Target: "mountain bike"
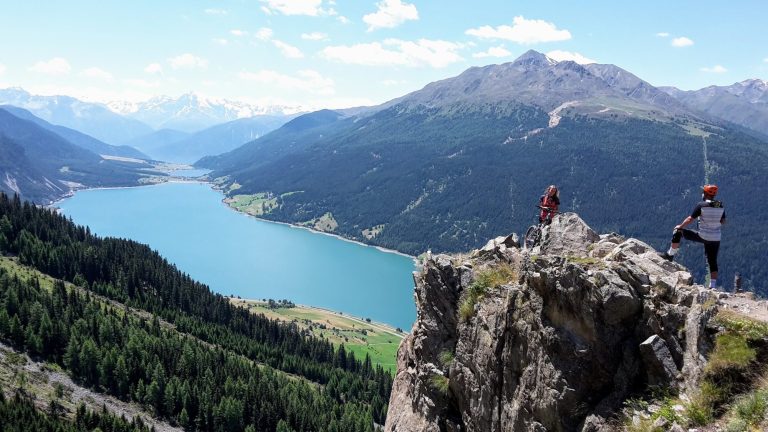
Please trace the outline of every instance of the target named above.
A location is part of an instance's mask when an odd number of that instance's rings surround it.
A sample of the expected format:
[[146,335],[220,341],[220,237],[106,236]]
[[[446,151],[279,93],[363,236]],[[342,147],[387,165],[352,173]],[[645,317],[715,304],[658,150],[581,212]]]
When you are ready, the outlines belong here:
[[[530,226],[526,231],[525,235],[523,239],[523,244],[525,249],[531,249],[537,245],[538,245],[541,239],[542,231],[543,227],[546,225],[543,221],[538,223]],[[542,210],[547,210],[550,214],[549,219],[551,222],[551,219],[554,215],[560,213],[557,211],[553,211],[540,205],[536,205],[536,207]],[[538,221],[538,215],[536,219]]]

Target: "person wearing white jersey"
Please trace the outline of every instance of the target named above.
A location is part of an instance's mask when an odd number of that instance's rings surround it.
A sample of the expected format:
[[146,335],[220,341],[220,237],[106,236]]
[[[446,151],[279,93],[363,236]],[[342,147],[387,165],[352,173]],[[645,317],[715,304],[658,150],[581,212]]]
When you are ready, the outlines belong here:
[[[678,251],[682,238],[703,244],[706,258],[710,269],[710,288],[715,288],[718,272],[717,256],[719,251],[721,236],[721,227],[727,220],[722,202],[714,199],[719,189],[716,185],[708,184],[702,188],[702,200],[685,220],[674,228],[671,246],[669,250],[660,255],[671,262]],[[699,221],[699,231],[684,228],[698,218]]]

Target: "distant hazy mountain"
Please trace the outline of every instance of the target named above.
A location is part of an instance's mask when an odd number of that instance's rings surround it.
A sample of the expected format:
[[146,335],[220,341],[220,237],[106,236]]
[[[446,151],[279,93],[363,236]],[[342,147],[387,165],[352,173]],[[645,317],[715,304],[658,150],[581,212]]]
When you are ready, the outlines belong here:
[[230,151],[240,146],[280,127],[293,116],[282,115],[276,116],[263,115],[249,118],[240,119],[211,127],[194,134],[168,129],[162,129],[147,136],[134,139],[128,143],[148,154],[155,160],[182,163],[192,163],[206,156],[216,155]]
[[137,103],[115,102],[108,105],[112,110],[123,115],[139,120],[157,129],[165,128],[188,132],[196,132],[212,126],[238,119],[266,115],[277,115],[290,114],[303,111],[301,107],[278,106],[278,105],[263,106],[228,100],[207,98],[194,93],[188,93],[175,98],[167,96],[159,96],[144,102]]
[[249,118],[240,119],[211,127],[181,140],[164,146],[156,150],[153,156],[159,160],[187,163],[192,163],[206,156],[218,155],[232,150],[246,143],[254,140],[280,127],[294,116],[281,115],[277,116],[263,115]]
[[53,132],[62,137],[71,143],[100,155],[115,156],[142,159],[148,159],[148,156],[134,148],[129,146],[115,146],[107,144],[99,140],[75,130],[62,126],[54,125],[46,121],[35,116],[27,110],[9,105],[0,105],[0,108],[22,119],[30,121],[44,128]]
[[157,150],[173,143],[177,142],[190,136],[191,134],[186,132],[170,129],[161,129],[149,134],[135,138],[124,143],[126,145],[134,147],[151,156],[152,158],[157,159],[154,155]]
[[4,109],[0,109],[0,189],[9,193],[20,193],[24,198],[43,203],[59,198],[73,189],[89,186],[111,186],[136,184],[144,169],[151,168],[145,163],[136,163],[105,159],[94,153],[73,144],[57,134],[30,121],[19,118]]
[[684,91],[671,86],[659,88],[674,97],[690,108],[753,130],[768,136],[768,81],[757,79],[750,79],[727,86],[711,86],[692,91]]
[[[768,212],[768,202],[756,202],[752,197],[767,194],[768,147],[765,142],[722,124],[712,124],[631,73],[612,65],[580,65],[570,61],[558,62],[532,50],[511,63],[471,68],[456,77],[432,83],[408,95],[352,115],[343,112],[321,111],[301,116],[270,133],[231,152],[199,161],[198,166],[213,168],[212,177],[227,177],[225,186],[238,184],[229,195],[264,193],[271,201],[259,216],[298,224],[333,218],[338,225],[333,231],[349,237],[416,254],[426,250],[457,251],[480,246],[485,239],[515,231],[520,233],[534,220],[536,200],[549,183],[561,186],[562,209],[577,211],[599,231],[614,231],[644,239],[660,247],[668,241],[669,230],[695,203],[700,185],[707,181],[718,183],[732,214]],[[768,228],[758,221],[747,220],[731,225],[723,247],[747,236],[754,242],[736,254],[723,254],[723,281],[739,270],[753,285],[768,277],[761,252],[768,248]],[[704,272],[699,251],[681,259],[699,272]]]
[[40,96],[32,95],[21,88],[0,89],[0,105],[11,105],[26,109],[36,116],[55,125],[59,125],[74,129],[110,144],[121,143],[138,136],[144,135],[153,131],[150,127],[136,120],[124,117],[99,104],[84,102],[68,96]]

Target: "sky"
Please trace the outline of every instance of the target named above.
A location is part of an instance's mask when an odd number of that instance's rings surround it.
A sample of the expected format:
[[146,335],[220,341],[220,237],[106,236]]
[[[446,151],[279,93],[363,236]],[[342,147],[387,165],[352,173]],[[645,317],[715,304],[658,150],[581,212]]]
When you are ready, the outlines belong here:
[[727,85],[749,78],[768,79],[768,3],[764,0],[723,1],[713,0],[647,0],[643,2],[480,0],[240,0],[218,1],[170,0],[25,2],[0,0],[0,88],[19,86],[35,94],[64,94],[91,101],[141,101],[157,95],[175,96],[192,91],[208,97],[315,108],[338,108],[381,103],[419,89],[431,82],[455,76],[470,67],[511,61],[532,48],[557,59],[616,64],[656,86],[670,85],[687,90],[713,85]]

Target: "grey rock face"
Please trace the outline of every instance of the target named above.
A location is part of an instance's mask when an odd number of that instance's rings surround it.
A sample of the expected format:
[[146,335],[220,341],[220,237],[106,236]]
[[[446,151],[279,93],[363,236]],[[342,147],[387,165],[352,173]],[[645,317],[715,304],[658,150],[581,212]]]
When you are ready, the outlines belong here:
[[[397,370],[385,431],[608,431],[607,420],[619,407],[629,393],[651,382],[684,388],[698,381],[712,337],[706,325],[714,312],[700,304],[706,301],[703,288],[690,285],[690,274],[682,266],[662,260],[646,243],[613,235],[599,236],[575,214],[560,215],[547,230],[540,250],[527,253],[498,237],[462,262],[442,254],[430,259],[416,276],[417,322],[399,349]],[[467,300],[470,285],[479,280],[494,280],[474,302]]]
[[665,341],[657,335],[653,335],[640,344],[640,350],[648,375],[649,384],[659,384],[663,385],[675,381],[679,373],[670,351]]

